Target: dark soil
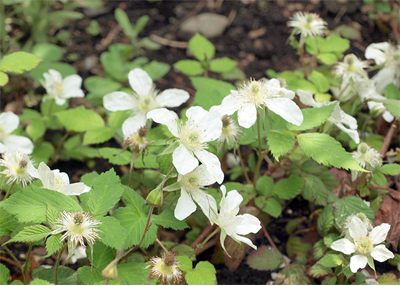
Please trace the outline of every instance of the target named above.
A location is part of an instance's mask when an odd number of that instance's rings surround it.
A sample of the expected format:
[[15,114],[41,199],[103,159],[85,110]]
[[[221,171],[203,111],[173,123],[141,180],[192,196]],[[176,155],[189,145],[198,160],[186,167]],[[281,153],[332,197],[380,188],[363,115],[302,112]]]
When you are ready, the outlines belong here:
[[[348,25],[353,22],[358,22],[363,40],[361,42],[353,41],[349,53],[354,53],[364,60],[364,49],[369,43],[388,41],[388,35],[381,32],[365,14],[361,13],[362,1],[351,1],[346,5],[336,7],[333,1],[288,1],[284,0],[274,1],[223,1],[220,8],[211,8],[196,1],[163,1],[151,3],[147,1],[106,1],[105,13],[69,23],[64,29],[71,32],[72,36],[66,44],[67,54],[75,53],[78,57],[76,61],[68,63],[73,64],[83,79],[93,75],[102,75],[100,61],[91,69],[86,69],[83,63],[89,56],[96,56],[98,60],[102,52],[106,51],[107,47],[100,48],[102,39],[106,38],[110,31],[116,24],[114,10],[119,7],[125,10],[134,24],[141,15],[149,15],[150,19],[145,29],[140,33],[140,37],[148,37],[153,34],[170,40],[186,42],[194,35],[180,31],[179,25],[186,16],[208,12],[232,17],[232,21],[221,36],[210,39],[216,47],[216,57],[228,57],[238,62],[238,67],[243,70],[246,76],[258,79],[265,76],[265,70],[270,69],[278,71],[300,68],[295,50],[286,43],[291,30],[285,25],[295,11],[308,11],[317,13],[328,22],[329,29],[333,30],[340,25]],[[224,264],[216,265],[218,284],[265,284],[271,280],[270,272],[251,269],[246,263],[244,259],[235,272],[230,272]],[[283,229],[290,218],[306,217],[307,222],[309,213],[304,213],[308,206],[306,201],[296,200],[284,211],[285,216],[279,220],[271,220],[267,228],[281,251],[286,254],[285,243],[289,236]],[[173,64],[180,60],[190,58],[185,49],[164,46],[156,51],[146,50],[144,55],[150,59]],[[172,68],[163,79],[157,81],[157,88],[162,90],[171,87],[187,88],[194,96],[194,90],[188,77]],[[69,174],[73,181],[78,180],[84,173],[92,171],[82,162],[70,161],[56,163],[52,168],[58,168]],[[86,33],[85,29],[93,18],[101,25],[101,35],[94,37]],[[95,170],[102,173],[112,167],[107,161],[95,159]],[[248,33],[265,27],[266,32],[258,37],[250,38]],[[121,42],[130,43],[120,31],[113,39],[113,43]],[[270,245],[262,235],[256,239],[256,245]],[[7,97],[1,104],[2,110],[6,103],[18,99]],[[212,247],[201,256],[210,257],[213,251]],[[113,166],[119,172],[120,167]],[[82,9],[82,13],[88,13]],[[252,2],[247,4],[242,2]]]

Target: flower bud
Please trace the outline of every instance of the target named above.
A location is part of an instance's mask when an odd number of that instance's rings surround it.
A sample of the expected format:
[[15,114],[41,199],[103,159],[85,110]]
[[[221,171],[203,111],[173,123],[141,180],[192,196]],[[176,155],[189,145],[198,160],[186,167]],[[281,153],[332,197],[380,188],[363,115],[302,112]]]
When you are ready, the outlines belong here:
[[158,207],[162,206],[163,202],[163,192],[161,189],[161,184],[158,186],[149,193],[146,199],[147,203],[152,206],[157,207]]
[[381,117],[386,110],[385,106],[383,105],[375,105],[370,111],[371,116],[376,119],[377,118]]
[[103,278],[108,279],[116,279],[118,276],[117,263],[119,259],[118,257],[118,259],[114,259],[109,265],[102,270],[102,274]]
[[358,147],[358,151],[363,154],[365,154],[370,148],[367,143],[361,142],[363,143],[360,143]]

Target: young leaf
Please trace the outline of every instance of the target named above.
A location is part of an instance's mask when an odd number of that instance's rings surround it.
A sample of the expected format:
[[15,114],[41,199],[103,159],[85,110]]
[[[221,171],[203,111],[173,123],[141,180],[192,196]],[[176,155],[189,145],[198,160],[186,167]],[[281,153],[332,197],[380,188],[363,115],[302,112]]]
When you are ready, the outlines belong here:
[[211,285],[215,284],[216,280],[216,271],[214,267],[210,262],[206,261],[200,261],[196,266],[194,270],[188,270],[185,279],[186,277],[186,282],[190,285]]
[[328,204],[320,214],[317,221],[318,231],[321,236],[326,236],[333,225],[334,224],[333,207],[331,204],[329,206]]
[[195,58],[199,60],[199,61],[210,60],[214,57],[215,52],[215,48],[213,44],[205,38],[205,37],[198,33],[196,33],[189,41],[188,48],[193,54]]
[[99,242],[93,245],[93,261],[90,254],[91,251],[89,247],[86,250],[87,256],[91,262],[94,268],[102,270],[113,260],[115,259],[115,254],[113,249],[104,245],[104,244],[103,244]]
[[272,216],[277,218],[281,214],[282,208],[278,201],[277,202],[274,198],[271,198],[267,199],[263,208],[261,209],[266,212]]
[[227,57],[225,57],[221,58],[215,59],[210,62],[210,71],[218,73],[227,72],[232,70],[237,64],[237,62]]
[[39,241],[46,237],[51,231],[50,229],[42,225],[34,225],[32,226],[26,227],[6,243],[15,242],[29,242],[27,243]]
[[6,265],[0,264],[0,284],[3,285],[7,285],[7,283],[10,278],[10,273],[9,269],[5,266]]
[[110,209],[114,207],[119,200],[124,190],[121,184],[120,179],[116,174],[114,170],[112,169],[102,174],[94,180],[92,188],[88,194],[87,204],[89,208],[90,213],[95,216],[102,216],[106,214]]
[[103,223],[99,226],[100,232],[100,236],[102,243],[113,248],[120,250],[122,249],[124,241],[125,241],[126,233],[125,229],[121,226],[119,221],[116,218],[108,216],[106,217],[98,217],[97,219],[101,221]]
[[[170,65],[166,63],[160,62],[154,60],[152,61],[144,66],[143,65],[143,70],[148,73],[149,76],[155,81],[163,77],[168,73],[170,69]],[[142,38],[141,43],[143,43],[143,39]],[[150,40],[149,39],[150,42],[155,43]]]
[[181,230],[188,227],[188,226],[184,220],[181,221],[175,218],[174,213],[172,210],[166,209],[161,214],[157,215],[153,214],[152,216],[152,220],[154,224],[160,225],[165,228],[171,228],[175,230]]
[[275,249],[269,246],[262,245],[261,247],[254,251],[250,254],[247,260],[247,264],[252,268],[254,269],[263,271],[268,270],[273,270],[278,268],[282,262],[283,257],[281,253]]
[[24,52],[16,52],[9,55],[4,56],[2,60],[0,62],[0,70],[4,72],[13,72],[19,74],[34,69],[39,63],[39,62],[43,60],[34,55]]
[[177,259],[180,264],[179,268],[183,271],[187,271],[192,270],[192,261],[186,256],[178,256]]
[[321,258],[317,263],[326,267],[335,267],[340,266],[343,262],[343,258],[341,255],[333,254],[327,254]]
[[295,138],[292,132],[285,130],[270,130],[267,134],[268,146],[271,152],[276,160],[279,161],[279,157],[286,154],[293,149],[293,148],[295,144]]
[[80,106],[76,108],[58,112],[55,114],[62,124],[69,130],[78,132],[82,132],[102,127],[105,125],[104,121],[99,114],[92,110],[88,109],[87,110],[84,106]]
[[196,94],[195,99],[193,103],[194,105],[198,105],[202,107],[208,111],[213,105],[220,105],[224,97],[230,94],[230,90],[235,90],[236,88],[232,84],[214,79],[201,77],[190,77],[191,81],[193,85],[196,90]]
[[85,284],[88,285],[92,285],[104,279],[101,273],[102,269],[95,268],[91,269],[93,268],[90,266],[83,266],[78,269],[78,276],[81,281]]
[[325,122],[331,115],[335,106],[335,104],[329,104],[331,105],[324,106],[317,108],[309,108],[303,109],[301,110],[303,114],[303,121],[301,125],[299,126],[295,125],[291,123],[287,122],[287,127],[289,130],[298,131],[302,131],[311,129],[319,126]]
[[62,241],[61,240],[62,234],[55,234],[57,235],[52,235],[46,239],[46,245],[47,255],[44,257],[50,257],[52,254],[61,249],[62,245]]
[[315,70],[313,70],[309,78],[311,82],[315,83],[314,84],[317,88],[319,92],[323,93],[328,91],[330,86],[329,82],[323,74]]
[[268,198],[268,197],[272,195],[273,190],[274,186],[274,181],[271,177],[265,176],[263,176],[259,178],[256,184],[256,189],[258,193]]
[[398,100],[392,99],[388,99],[383,102],[384,105],[391,114],[396,117],[400,117],[400,101]]
[[26,222],[43,223],[47,221],[46,215],[48,203],[60,211],[64,210],[69,211],[81,211],[82,209],[77,200],[76,197],[71,196],[67,196],[61,193],[55,191],[37,187],[36,186],[31,185],[14,194],[6,200],[0,203],[0,207],[5,209],[8,212],[12,214],[17,218],[19,222]]
[[132,155],[129,151],[126,150],[121,153],[122,149],[108,147],[98,148],[100,154],[103,158],[108,159],[110,163],[117,165],[125,165],[130,163]]
[[351,154],[345,151],[341,144],[332,137],[326,134],[312,133],[303,133],[298,136],[298,141],[300,147],[306,155],[312,158],[319,163],[329,167],[332,166],[349,170],[363,171]]
[[273,194],[274,196],[279,198],[288,200],[293,198],[300,194],[304,184],[304,181],[300,178],[294,175],[290,175],[290,177],[286,179],[279,181],[275,186],[273,190]]
[[319,205],[325,205],[327,204],[328,196],[328,191],[320,178],[314,175],[303,173],[302,178],[304,181],[304,186],[301,192],[302,195],[305,199],[315,203]]
[[383,166],[379,169],[379,173],[380,172],[387,175],[395,176],[400,174],[400,165],[398,164],[387,164]]
[[183,73],[190,76],[194,76],[202,74],[204,71],[203,66],[202,68],[201,63],[195,60],[181,60],[177,62],[173,65],[173,66],[178,69]]
[[142,285],[147,283],[144,283],[148,280],[148,276],[150,273],[150,269],[146,269],[144,268],[148,265],[145,263],[129,262],[131,263],[124,263],[120,264],[117,266],[118,274],[123,280],[124,284],[129,285]]
[[44,135],[46,128],[43,121],[40,119],[35,119],[27,126],[26,131],[29,137],[32,138],[33,141],[35,141]]
[[120,8],[117,8],[115,11],[115,17],[119,24],[122,28],[124,32],[128,37],[132,39],[135,35],[135,32],[129,19],[125,11]]
[[100,127],[90,130],[88,130],[84,135],[83,141],[83,145],[96,144],[105,142],[112,138],[115,134],[115,129],[108,127]]

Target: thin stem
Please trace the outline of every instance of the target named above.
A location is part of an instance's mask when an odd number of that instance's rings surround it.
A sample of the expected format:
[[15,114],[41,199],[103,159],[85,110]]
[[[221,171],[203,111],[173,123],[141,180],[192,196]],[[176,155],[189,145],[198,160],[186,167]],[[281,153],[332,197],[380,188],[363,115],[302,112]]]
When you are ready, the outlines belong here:
[[363,134],[364,134],[366,128],[370,119],[372,119],[372,117],[370,114],[365,120],[361,129],[360,133]]
[[5,5],[2,1],[0,4],[0,33],[2,49],[3,56],[7,54],[7,44],[5,40],[6,36],[5,23]]
[[398,117],[392,124],[387,134],[384,139],[383,144],[380,150],[380,154],[382,158],[384,158],[387,150],[390,144],[391,140],[394,135],[396,128],[397,130],[396,120],[398,120]]
[[256,182],[258,177],[258,173],[261,165],[262,159],[263,161],[262,150],[261,132],[260,121],[260,117],[258,111],[257,114],[257,122],[258,140],[258,158],[256,170],[254,174],[253,181],[254,185]]
[[3,201],[9,197],[11,190],[15,184],[15,181],[13,181],[6,193],[5,198],[4,196]]
[[[280,253],[281,253],[280,251],[275,244],[271,238],[267,230],[261,221],[260,222],[260,223],[262,227],[264,234],[271,245],[273,247]],[[282,258],[282,261],[286,264],[284,265],[289,266],[288,260],[287,262],[285,258]]]
[[347,84],[340,92],[337,98],[339,100],[339,102],[344,93],[346,89],[350,86],[350,82],[348,83]]
[[20,269],[22,270],[22,266],[20,262],[15,256],[9,249],[8,247],[4,245],[4,246],[1,247],[4,248],[6,251],[17,264]]
[[134,168],[134,163],[138,156],[139,156],[139,152],[138,154],[134,149],[132,152],[132,155],[130,167],[130,173],[128,185],[130,187],[132,187],[133,180]]
[[158,238],[156,238],[156,242],[161,246],[166,253],[168,253],[169,252],[161,242]]
[[30,259],[30,256],[32,248],[32,243],[30,243],[29,246],[28,252],[25,264],[23,271],[22,271],[25,283],[26,284],[28,283],[27,278],[28,267]]
[[210,226],[207,226],[194,242],[192,244],[190,247],[193,248],[208,235],[210,234],[214,227],[213,225],[208,225]]
[[298,52],[299,58],[300,63],[301,63],[305,76],[306,77],[310,76],[309,75],[308,71],[307,71],[305,63],[304,50],[304,43],[302,43],[300,48]]
[[62,248],[61,248],[57,257],[56,263],[55,266],[54,275],[55,273],[54,282],[55,280],[55,285],[58,285],[58,270],[62,254],[62,253],[67,246],[67,243],[65,243]]
[[257,178],[256,173],[258,176],[258,172],[259,173],[261,168],[261,164],[265,157],[268,152],[268,150],[265,150],[260,156],[258,161],[257,164],[254,177],[253,184],[255,185],[257,181],[258,177]]
[[205,245],[214,235],[218,233],[221,229],[219,226],[217,229],[216,229],[209,235],[207,237],[204,241],[197,245],[195,249],[193,250],[193,254],[191,256],[195,255],[195,253]]
[[246,169],[244,163],[242,155],[240,150],[240,146],[237,150],[240,160],[240,165],[241,163],[242,170],[244,174],[247,184],[252,184],[252,182],[249,177]]

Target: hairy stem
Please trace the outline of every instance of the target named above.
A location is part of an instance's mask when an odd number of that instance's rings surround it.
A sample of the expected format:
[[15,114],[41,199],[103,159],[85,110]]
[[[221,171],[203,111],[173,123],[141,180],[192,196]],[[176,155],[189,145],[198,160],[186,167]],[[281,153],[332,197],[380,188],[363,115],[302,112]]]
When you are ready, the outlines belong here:
[[241,163],[242,170],[244,174],[247,184],[252,184],[252,182],[249,177],[246,169],[244,163],[242,155],[240,150],[240,146],[237,150],[240,160],[240,165]]
[[132,154],[131,162],[130,167],[130,172],[128,186],[131,187],[132,187],[133,181],[134,167],[134,163],[137,158],[138,158],[139,155],[140,154],[135,151],[133,151]]
[[54,273],[55,275],[54,277],[55,285],[58,285],[58,270],[62,254],[62,253],[67,246],[69,244],[65,243],[62,248],[61,248],[57,257],[57,260],[56,261]]
[[32,248],[32,242],[31,244],[30,242],[29,247],[26,260],[23,271],[22,271],[25,283],[26,284],[28,283],[27,278],[27,273],[29,268],[28,267],[30,259],[30,256]]
[[13,181],[6,193],[5,197],[2,199],[4,200],[8,198],[11,192],[11,190],[15,184],[15,181]]

